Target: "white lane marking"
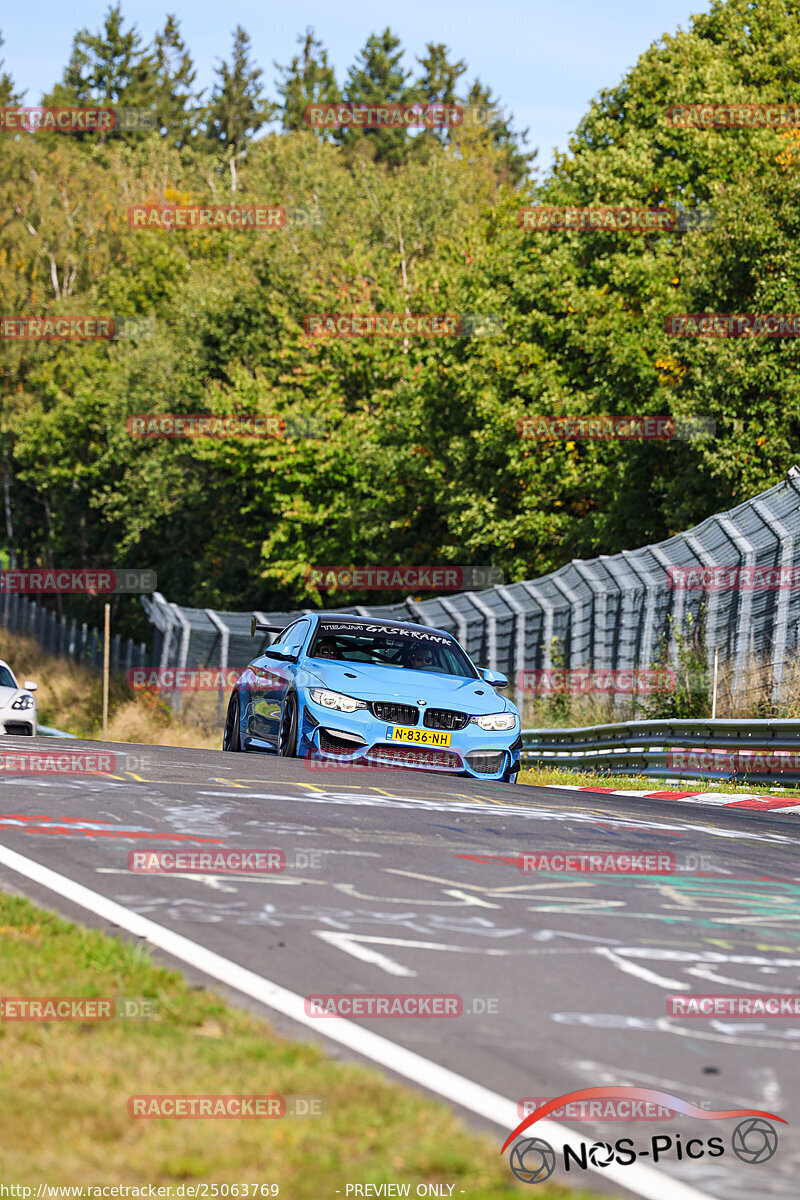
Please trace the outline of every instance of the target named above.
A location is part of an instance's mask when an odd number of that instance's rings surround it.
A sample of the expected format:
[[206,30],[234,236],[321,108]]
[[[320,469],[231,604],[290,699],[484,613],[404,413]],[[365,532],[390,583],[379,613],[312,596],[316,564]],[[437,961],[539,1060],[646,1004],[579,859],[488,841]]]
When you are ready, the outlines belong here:
[[666,988],[677,990],[688,991],[691,985],[679,980],[668,979],[638,964],[621,957],[608,947],[603,946],[596,949],[596,953],[606,958],[622,972],[638,978],[642,981]]
[[468,894],[457,888],[451,888],[449,889],[444,889],[445,894],[461,900],[466,904],[472,906],[479,906],[492,909],[498,909],[502,906],[496,904],[490,903],[476,896]]
[[[192,966],[220,982],[244,994],[404,1078],[509,1132],[519,1124],[517,1101],[508,1098],[383,1037],[340,1017],[321,1020],[306,1015],[304,998],[56,872],[0,844],[0,863],[136,936],[142,937],[168,954]],[[587,1168],[646,1200],[714,1200],[708,1195],[654,1168],[637,1163],[625,1168],[612,1164],[602,1168],[591,1165]],[[545,1117],[536,1123],[536,1134],[546,1140],[572,1146],[578,1155],[586,1136]]]
[[376,951],[369,949],[360,943],[371,939],[336,931],[318,931],[313,931],[316,936],[355,958],[380,968],[388,974],[398,977],[416,977],[417,972],[406,967],[387,956]]
[[[532,803],[523,807],[504,804],[502,816],[520,816],[531,820],[566,823],[596,824],[599,814],[605,824],[614,827],[690,832],[696,832],[713,837],[741,842],[745,836],[747,841],[775,844],[797,844],[798,836],[760,831],[753,827],[744,835],[741,830],[730,830],[709,824],[691,823],[684,814],[669,813],[669,823],[654,818],[632,817],[618,817],[604,810],[593,812],[541,808]],[[367,806],[453,813],[465,813],[485,816],[483,806],[458,802],[444,802],[407,798],[386,799],[375,796],[358,796],[353,793],[335,792],[295,795],[284,793],[251,792],[237,795],[237,799],[281,800],[295,803],[332,804]],[[197,795],[230,797],[231,793],[203,791]],[[570,785],[567,790],[581,792],[587,790]],[[562,789],[559,785],[542,785]]]

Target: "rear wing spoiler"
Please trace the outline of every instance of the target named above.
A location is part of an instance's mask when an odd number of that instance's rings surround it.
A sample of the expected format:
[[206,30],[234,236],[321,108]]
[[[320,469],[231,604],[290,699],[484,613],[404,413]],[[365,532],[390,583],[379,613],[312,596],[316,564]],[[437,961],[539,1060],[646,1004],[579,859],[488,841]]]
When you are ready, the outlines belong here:
[[287,626],[265,623],[260,621],[254,616],[251,622],[251,637],[254,637],[257,631],[261,631],[276,634],[281,632]]

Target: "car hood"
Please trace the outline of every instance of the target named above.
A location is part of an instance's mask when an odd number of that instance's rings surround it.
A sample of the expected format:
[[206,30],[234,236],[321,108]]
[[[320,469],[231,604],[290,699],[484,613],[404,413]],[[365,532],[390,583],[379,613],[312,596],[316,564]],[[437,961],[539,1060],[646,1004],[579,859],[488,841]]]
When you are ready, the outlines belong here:
[[308,686],[321,686],[366,701],[375,700],[415,705],[424,699],[426,707],[444,707],[477,716],[502,711],[515,711],[514,706],[483,680],[436,674],[404,668],[379,667],[352,663],[326,662],[307,660],[304,672]]

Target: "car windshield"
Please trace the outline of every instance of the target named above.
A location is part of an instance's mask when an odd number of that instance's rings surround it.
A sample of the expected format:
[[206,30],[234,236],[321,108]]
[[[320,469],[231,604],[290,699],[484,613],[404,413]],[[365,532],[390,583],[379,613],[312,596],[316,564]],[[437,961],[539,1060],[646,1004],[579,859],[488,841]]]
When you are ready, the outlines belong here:
[[16,688],[16,684],[10,670],[6,667],[0,664],[0,687]]
[[309,650],[309,657],[424,671],[431,673],[470,678],[478,677],[458,644],[448,636],[432,632],[404,630],[400,627],[384,627],[367,625],[324,625],[320,626]]

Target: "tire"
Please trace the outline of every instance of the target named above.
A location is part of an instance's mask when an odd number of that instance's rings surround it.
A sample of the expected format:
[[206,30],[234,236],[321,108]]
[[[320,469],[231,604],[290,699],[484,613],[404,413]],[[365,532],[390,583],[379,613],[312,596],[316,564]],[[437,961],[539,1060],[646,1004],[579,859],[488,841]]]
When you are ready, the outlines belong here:
[[297,753],[298,714],[297,699],[295,693],[290,693],[285,699],[279,727],[277,752],[280,757],[295,758]]
[[222,751],[227,752],[241,752],[241,710],[238,692],[234,692],[231,697],[227,712],[223,738]]

